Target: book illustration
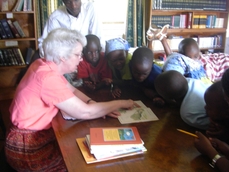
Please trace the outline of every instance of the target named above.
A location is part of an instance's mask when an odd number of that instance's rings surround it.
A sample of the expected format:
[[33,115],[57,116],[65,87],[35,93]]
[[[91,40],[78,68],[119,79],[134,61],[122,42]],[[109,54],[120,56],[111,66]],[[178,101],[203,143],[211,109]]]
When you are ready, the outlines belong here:
[[104,141],[114,141],[129,140],[135,140],[135,137],[133,132],[131,128],[121,128],[119,129],[103,129]]
[[157,116],[155,115],[151,109],[146,107],[141,101],[139,102],[137,102],[135,101],[136,104],[140,106],[136,106],[132,109],[120,109],[119,111],[121,114],[122,115],[118,117],[118,121],[119,120],[121,124],[136,123],[141,122],[154,121],[158,120]]

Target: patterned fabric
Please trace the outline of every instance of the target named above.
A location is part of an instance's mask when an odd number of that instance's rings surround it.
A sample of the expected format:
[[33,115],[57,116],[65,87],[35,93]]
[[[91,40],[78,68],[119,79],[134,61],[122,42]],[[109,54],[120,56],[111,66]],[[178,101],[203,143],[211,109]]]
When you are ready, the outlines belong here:
[[106,55],[110,53],[111,52],[115,51],[116,50],[123,50],[128,51],[130,47],[128,42],[125,40],[121,38],[113,38],[115,39],[111,39],[107,41],[106,42],[105,49],[105,53]]
[[212,54],[203,54],[201,57],[201,61],[206,71],[207,76],[214,82],[219,80],[223,77],[222,76],[225,71],[225,70],[229,68],[229,54],[221,53],[214,53]]
[[171,53],[167,58],[163,66],[162,70],[165,71],[171,70],[175,70],[179,72],[186,77],[189,78],[199,79],[206,83],[212,83],[210,79],[207,76],[204,68],[200,62],[195,61],[190,58],[179,53]]
[[26,172],[30,171],[31,172],[35,171],[50,172],[61,172],[67,171],[66,167],[57,143],[55,137],[54,132],[52,128],[48,130],[36,131],[21,129],[15,128],[17,127],[12,126],[7,136],[5,148],[5,152],[8,163],[16,170],[22,172]]

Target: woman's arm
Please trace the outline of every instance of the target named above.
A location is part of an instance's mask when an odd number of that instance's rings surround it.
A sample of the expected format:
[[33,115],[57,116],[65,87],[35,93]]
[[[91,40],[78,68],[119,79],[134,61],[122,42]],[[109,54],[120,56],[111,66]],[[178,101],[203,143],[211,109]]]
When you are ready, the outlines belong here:
[[[56,105],[59,109],[63,111],[71,117],[78,119],[92,119],[102,117],[115,111],[119,109],[120,108],[132,108],[134,103],[132,100],[117,100],[106,102],[95,103],[91,103],[89,104],[85,103],[85,100],[89,100],[87,96],[86,99],[82,93],[79,93],[80,97],[83,97],[84,101],[81,100],[78,96],[68,99],[63,102],[56,104]],[[120,114],[115,112],[116,116]]]

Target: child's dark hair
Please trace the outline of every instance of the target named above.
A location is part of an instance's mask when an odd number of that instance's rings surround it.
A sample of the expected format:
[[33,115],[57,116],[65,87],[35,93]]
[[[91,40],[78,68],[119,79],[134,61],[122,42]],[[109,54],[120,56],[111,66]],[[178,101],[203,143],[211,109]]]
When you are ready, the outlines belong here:
[[91,41],[92,40],[96,42],[100,45],[100,40],[97,36],[92,34],[89,34],[85,36],[87,40],[87,42]]
[[147,58],[148,60],[152,60],[152,63],[154,58],[153,55],[154,57],[152,50],[146,47],[140,47],[136,49],[133,53],[132,57],[132,61],[138,63],[142,62],[143,59]]
[[229,97],[229,69],[227,69],[224,73],[221,80],[223,89],[226,95]]
[[186,55],[186,48],[191,45],[195,44],[198,45],[196,41],[192,38],[186,38],[184,39],[180,42],[180,43],[178,47],[178,52],[181,54]]

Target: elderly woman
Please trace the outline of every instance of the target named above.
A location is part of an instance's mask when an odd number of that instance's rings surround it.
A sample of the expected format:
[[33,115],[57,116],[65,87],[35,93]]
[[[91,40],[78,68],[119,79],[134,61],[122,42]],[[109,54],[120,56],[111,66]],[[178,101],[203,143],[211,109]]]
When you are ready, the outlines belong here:
[[12,126],[9,130],[6,139],[5,151],[8,163],[17,171],[67,171],[63,159],[59,150],[51,124],[51,121],[60,109],[65,115],[65,117],[80,119],[92,119],[102,117],[108,114],[113,117],[117,117],[119,114],[116,110],[120,108],[130,108],[134,105],[132,100],[118,100],[114,101],[97,103],[69,84],[63,76],[63,74],[72,72],[76,70],[79,63],[82,59],[81,54],[83,48],[86,44],[86,38],[76,31],[62,28],[52,30],[43,42],[44,59],[39,59],[33,62],[18,86],[10,108]]

